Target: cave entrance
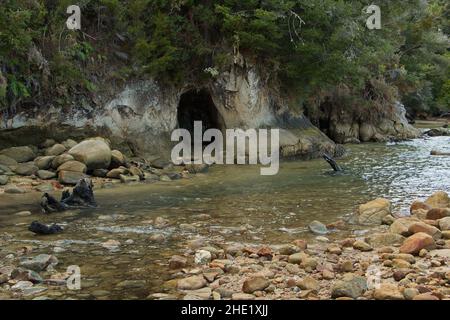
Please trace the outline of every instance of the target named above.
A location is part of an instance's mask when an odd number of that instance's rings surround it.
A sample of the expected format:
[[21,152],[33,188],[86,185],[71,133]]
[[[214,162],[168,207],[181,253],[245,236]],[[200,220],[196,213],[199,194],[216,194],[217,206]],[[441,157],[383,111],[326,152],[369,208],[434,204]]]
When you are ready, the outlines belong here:
[[197,90],[193,89],[186,92],[181,95],[177,112],[177,117],[179,128],[187,129],[193,137],[194,129],[194,121],[202,121],[202,127],[203,133],[208,129],[218,129],[222,131],[225,128],[223,120],[216,107],[209,92],[205,89]]

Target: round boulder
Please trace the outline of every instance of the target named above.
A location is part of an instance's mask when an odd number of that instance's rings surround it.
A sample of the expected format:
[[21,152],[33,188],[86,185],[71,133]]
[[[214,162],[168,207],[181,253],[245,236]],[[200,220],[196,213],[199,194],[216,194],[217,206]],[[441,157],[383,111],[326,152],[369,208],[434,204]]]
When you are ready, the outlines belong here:
[[360,224],[374,224],[381,225],[384,217],[391,214],[391,204],[389,200],[383,198],[379,198],[359,206],[358,215],[359,213],[358,219]]
[[87,169],[86,165],[83,163],[78,161],[72,160],[73,161],[68,161],[64,163],[58,167],[57,171],[68,171],[77,172],[86,173]]
[[33,160],[35,158],[35,154],[33,150],[30,147],[26,146],[23,146],[19,147],[13,147],[1,150],[0,153],[1,154],[13,159],[18,162],[21,163]]
[[54,158],[52,162],[51,167],[54,169],[56,169],[64,163],[70,161],[74,160],[73,156],[72,156],[69,154],[65,153],[55,157]]
[[98,138],[93,139],[85,140],[70,149],[68,153],[74,157],[74,159],[83,163],[87,166],[88,170],[91,170],[104,168],[108,168],[111,162],[111,150],[109,146],[104,139]]
[[47,149],[46,148],[45,154],[48,156],[56,156],[61,154],[65,152],[66,150],[66,148],[61,144],[56,144],[51,147]]

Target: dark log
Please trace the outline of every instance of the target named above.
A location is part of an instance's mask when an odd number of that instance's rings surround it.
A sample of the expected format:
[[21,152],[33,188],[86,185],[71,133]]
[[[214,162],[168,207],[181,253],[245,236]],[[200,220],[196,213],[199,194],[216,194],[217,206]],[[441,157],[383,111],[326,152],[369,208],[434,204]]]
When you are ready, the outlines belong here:
[[53,224],[50,226],[43,224],[37,221],[33,221],[28,228],[28,230],[34,233],[42,235],[47,235],[59,233],[63,231],[62,227],[56,224]]
[[94,196],[93,190],[93,186],[91,180],[87,178],[79,179],[71,194],[68,190],[64,190],[60,201],[58,201],[52,196],[47,193],[45,193],[41,199],[41,206],[42,210],[46,213],[58,212],[73,208],[77,208],[96,207],[97,205]]
[[334,171],[339,172],[337,171],[342,171],[342,169],[336,162],[332,157],[327,154],[324,153],[322,156],[324,160],[328,162],[328,163],[332,168]]

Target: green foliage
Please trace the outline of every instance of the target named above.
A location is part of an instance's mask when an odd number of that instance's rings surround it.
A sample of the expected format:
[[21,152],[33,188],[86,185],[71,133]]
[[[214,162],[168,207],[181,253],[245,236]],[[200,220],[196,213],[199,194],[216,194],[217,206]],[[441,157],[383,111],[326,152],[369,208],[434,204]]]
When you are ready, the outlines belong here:
[[[383,104],[398,97],[412,110],[438,113],[449,108],[449,58],[448,54],[449,8],[446,0],[377,0],[382,12],[382,30],[368,30],[365,25],[368,15],[364,10],[372,2],[365,0],[180,0],[82,0],[77,2],[82,12],[82,32],[65,29],[66,9],[73,1],[3,0],[0,9],[0,66],[4,76],[0,80],[0,104],[6,106],[32,98],[59,99],[81,91],[87,95],[102,88],[96,75],[125,82],[131,76],[154,77],[168,84],[204,83],[213,79],[216,71],[226,71],[238,52],[289,93],[295,95],[306,107],[315,108],[325,101],[334,101],[335,106],[353,106],[362,110],[379,110]],[[37,48],[48,63],[47,69],[28,58],[31,48]],[[125,54],[130,60],[120,62],[114,54],[115,50]],[[39,90],[32,86],[33,78],[41,85]]]

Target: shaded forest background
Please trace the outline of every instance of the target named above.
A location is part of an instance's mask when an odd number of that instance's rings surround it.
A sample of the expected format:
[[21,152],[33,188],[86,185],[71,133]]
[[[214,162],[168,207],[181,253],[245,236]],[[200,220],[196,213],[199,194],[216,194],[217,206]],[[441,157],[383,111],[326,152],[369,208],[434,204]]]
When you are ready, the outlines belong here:
[[[295,97],[297,105],[306,110],[309,115],[320,113],[320,107],[326,100],[332,108],[351,108],[360,112],[382,112],[385,105],[400,100],[412,115],[439,115],[450,110],[449,46],[450,14],[448,2],[444,0],[384,0],[370,1],[300,0],[296,1],[270,0],[83,0],[77,1],[1,0],[0,11],[0,109],[4,112],[14,112],[18,107],[37,106],[43,108],[75,103],[78,96],[91,98],[108,83],[121,84],[130,79],[152,77],[163,84],[206,83],[230,66],[237,53],[241,54],[272,82],[282,88],[283,94]],[[72,3],[81,7],[81,31],[68,31],[65,22],[68,17],[66,9]],[[381,30],[368,30],[366,7],[373,3],[381,7]]]

